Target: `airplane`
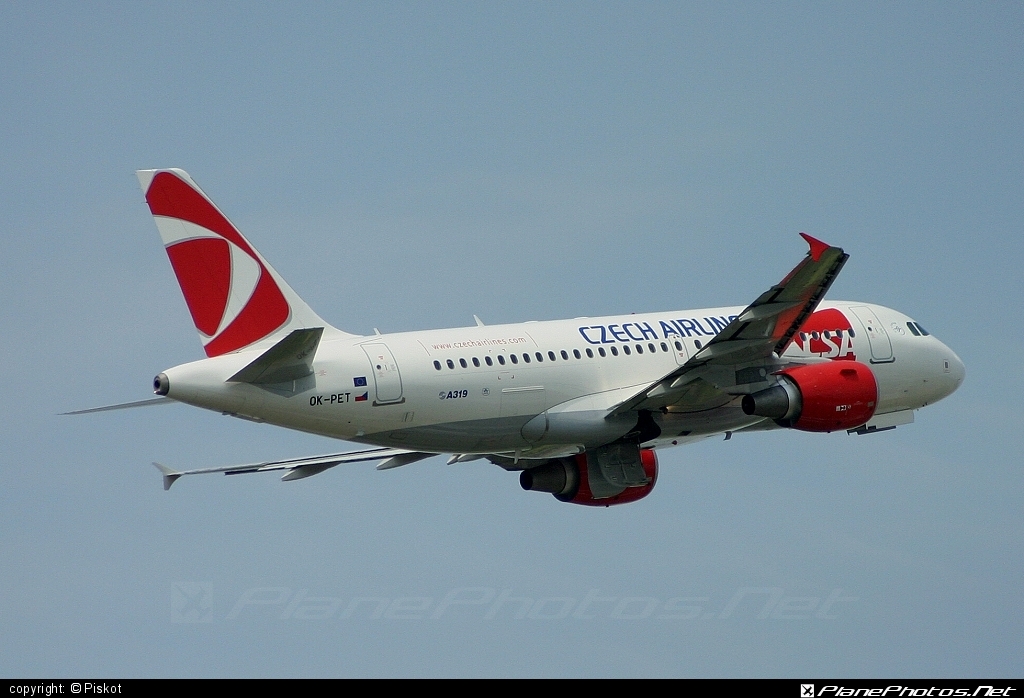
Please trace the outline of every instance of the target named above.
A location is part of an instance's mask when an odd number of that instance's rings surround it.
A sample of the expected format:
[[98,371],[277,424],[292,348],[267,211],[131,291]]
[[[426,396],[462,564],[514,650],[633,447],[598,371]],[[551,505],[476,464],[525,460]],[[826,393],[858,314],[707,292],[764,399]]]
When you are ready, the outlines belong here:
[[822,300],[849,255],[802,232],[809,251],[791,272],[746,307],[726,307],[488,326],[474,316],[475,326],[363,336],[347,333],[328,324],[306,304],[182,169],[138,170],[137,175],[207,358],[164,370],[154,378],[155,399],[78,411],[73,414],[178,402],[250,420],[359,443],[368,448],[343,453],[182,471],[157,463],[165,490],[186,474],[282,471],[285,482],[305,478],[345,463],[376,461],[382,471],[446,453],[452,463],[482,459],[519,474],[522,489],[549,493],[562,502],[604,507],[636,501],[650,494],[658,479],[657,450],[715,436],[774,429],[872,434],[914,422],[914,411],[952,394],[964,380],[965,366],[956,354],[913,319],[893,309],[869,303]]

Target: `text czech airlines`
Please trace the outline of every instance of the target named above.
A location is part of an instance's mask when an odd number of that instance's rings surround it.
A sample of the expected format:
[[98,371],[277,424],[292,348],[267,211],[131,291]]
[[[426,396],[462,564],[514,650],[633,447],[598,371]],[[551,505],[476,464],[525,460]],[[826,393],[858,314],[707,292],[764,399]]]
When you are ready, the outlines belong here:
[[658,321],[657,331],[648,321],[629,322],[618,324],[584,326],[577,328],[584,340],[593,345],[636,342],[658,339],[676,339],[694,336],[714,336],[737,317],[736,316],[713,316],[700,319],[688,318]]

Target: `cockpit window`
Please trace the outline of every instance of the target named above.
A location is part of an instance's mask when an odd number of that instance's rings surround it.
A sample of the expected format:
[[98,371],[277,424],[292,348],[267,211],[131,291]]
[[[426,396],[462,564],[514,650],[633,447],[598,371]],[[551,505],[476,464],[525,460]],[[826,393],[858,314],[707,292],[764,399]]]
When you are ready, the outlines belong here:
[[915,322],[913,323],[923,336],[929,336],[930,334],[927,330],[920,325],[920,323]]
[[920,333],[915,326],[916,325],[912,322],[908,322],[907,325],[909,329],[914,336],[920,336]]

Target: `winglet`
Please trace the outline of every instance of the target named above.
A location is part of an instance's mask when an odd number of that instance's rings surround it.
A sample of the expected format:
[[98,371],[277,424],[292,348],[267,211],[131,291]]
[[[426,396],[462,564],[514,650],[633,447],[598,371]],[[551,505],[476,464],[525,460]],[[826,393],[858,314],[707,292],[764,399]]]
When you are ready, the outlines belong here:
[[821,254],[831,246],[803,232],[799,232],[800,236],[808,243],[810,248],[809,253],[813,261],[819,261]]
[[177,479],[181,477],[182,473],[175,471],[167,466],[156,462],[152,464],[163,473],[163,484],[165,492],[170,489],[170,488]]

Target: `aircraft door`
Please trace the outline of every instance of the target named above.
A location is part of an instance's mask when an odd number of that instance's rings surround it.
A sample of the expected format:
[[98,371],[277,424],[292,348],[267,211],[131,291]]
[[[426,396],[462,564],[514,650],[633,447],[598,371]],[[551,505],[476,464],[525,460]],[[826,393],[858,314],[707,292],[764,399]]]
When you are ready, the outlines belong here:
[[891,341],[884,327],[872,310],[865,306],[857,306],[850,309],[865,329],[869,344],[871,355],[871,363],[889,363],[895,361]]
[[376,399],[373,404],[385,404],[403,402],[403,396],[402,381],[397,363],[387,345],[381,342],[376,342],[361,345],[369,360],[375,381]]
[[670,350],[674,355],[677,365],[681,366],[686,363],[690,356],[687,345],[687,340],[677,338],[666,340]]

